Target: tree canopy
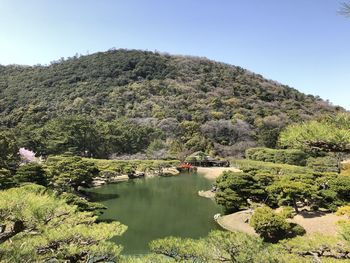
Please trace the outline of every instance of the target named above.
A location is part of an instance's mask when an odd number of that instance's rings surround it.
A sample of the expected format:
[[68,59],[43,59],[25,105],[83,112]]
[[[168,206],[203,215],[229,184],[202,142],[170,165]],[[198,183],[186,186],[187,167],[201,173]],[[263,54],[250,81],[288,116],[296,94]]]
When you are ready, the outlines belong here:
[[49,193],[46,193],[45,188],[34,185],[27,185],[23,187],[0,191],[0,220],[1,224],[0,239],[0,262],[23,262],[54,261],[87,262],[89,259],[98,258],[105,261],[114,260],[119,256],[122,248],[114,243],[106,241],[116,235],[121,235],[127,228],[118,222],[108,223],[96,223],[97,218],[88,212],[79,212],[75,206],[68,205],[64,199],[60,199]]
[[0,130],[0,169],[2,168],[6,169],[10,169],[14,170],[17,167],[19,159],[19,148],[17,140],[13,133],[7,131],[1,132]]
[[279,142],[281,146],[303,149],[311,151],[340,152],[350,152],[350,114],[345,113],[334,116],[328,116],[318,120],[314,120],[298,124],[289,125],[280,135]]
[[47,163],[51,183],[54,188],[61,192],[68,192],[72,190],[77,191],[79,186],[86,187],[92,186],[91,185],[93,178],[97,176],[99,171],[97,167],[92,163],[84,160],[80,157],[75,156],[73,157],[66,157],[62,159],[52,161]]
[[347,17],[350,17],[350,3],[348,3],[344,2],[343,4],[342,2],[342,5],[339,11],[339,13]]
[[34,183],[40,185],[47,186],[48,182],[48,180],[46,172],[44,169],[40,164],[34,162],[24,165],[20,166],[17,170],[15,175],[12,179],[17,183]]

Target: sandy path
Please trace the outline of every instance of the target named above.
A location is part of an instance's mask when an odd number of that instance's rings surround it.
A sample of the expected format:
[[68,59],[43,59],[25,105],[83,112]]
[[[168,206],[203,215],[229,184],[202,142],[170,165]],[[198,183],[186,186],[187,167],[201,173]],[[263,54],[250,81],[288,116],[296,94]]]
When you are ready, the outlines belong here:
[[197,170],[197,172],[203,174],[207,179],[215,181],[224,171],[227,171],[240,172],[240,170],[234,167],[198,167]]
[[295,216],[291,221],[300,225],[305,229],[308,234],[315,233],[320,233],[328,235],[336,235],[337,233],[337,222],[341,220],[345,220],[348,218],[345,216],[338,216],[333,213],[328,213],[328,214],[320,212],[312,212],[314,213],[306,212],[301,212],[301,213]]

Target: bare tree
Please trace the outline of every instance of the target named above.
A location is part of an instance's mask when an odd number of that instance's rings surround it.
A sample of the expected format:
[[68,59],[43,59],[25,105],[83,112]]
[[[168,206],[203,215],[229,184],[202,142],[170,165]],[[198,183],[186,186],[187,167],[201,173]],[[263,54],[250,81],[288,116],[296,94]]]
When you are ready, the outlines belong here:
[[347,17],[350,17],[350,3],[344,3],[346,2],[342,3],[341,8],[339,10],[339,14],[343,15]]
[[211,139],[215,142],[224,145],[232,145],[238,142],[243,141],[249,141],[251,138],[252,130],[249,124],[242,120],[238,120],[234,123],[229,120],[213,120],[207,122],[201,126],[201,130],[203,134]]

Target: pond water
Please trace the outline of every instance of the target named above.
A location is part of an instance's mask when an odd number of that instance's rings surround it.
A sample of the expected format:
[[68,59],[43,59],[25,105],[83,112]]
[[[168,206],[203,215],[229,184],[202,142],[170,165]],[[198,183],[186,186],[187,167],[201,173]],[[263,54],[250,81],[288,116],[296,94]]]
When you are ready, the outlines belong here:
[[93,200],[103,204],[108,208],[100,218],[106,220],[116,220],[128,226],[128,230],[120,237],[113,238],[114,241],[124,246],[123,254],[142,254],[148,252],[148,243],[152,240],[169,236],[197,238],[206,236],[211,230],[219,228],[213,219],[214,214],[222,212],[221,208],[212,200],[198,196],[198,190],[206,190],[210,188],[212,183],[200,175],[194,174],[182,174],[178,176],[168,177],[158,177],[146,179],[138,179],[116,184],[111,184],[90,190]]

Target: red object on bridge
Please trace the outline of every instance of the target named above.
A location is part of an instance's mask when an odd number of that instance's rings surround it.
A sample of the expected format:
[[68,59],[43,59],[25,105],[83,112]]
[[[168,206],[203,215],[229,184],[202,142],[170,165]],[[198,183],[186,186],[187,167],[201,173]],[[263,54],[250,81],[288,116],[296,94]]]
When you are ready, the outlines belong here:
[[194,167],[192,165],[187,163],[182,163],[184,164],[180,164],[178,167],[178,168],[187,169],[191,169]]

